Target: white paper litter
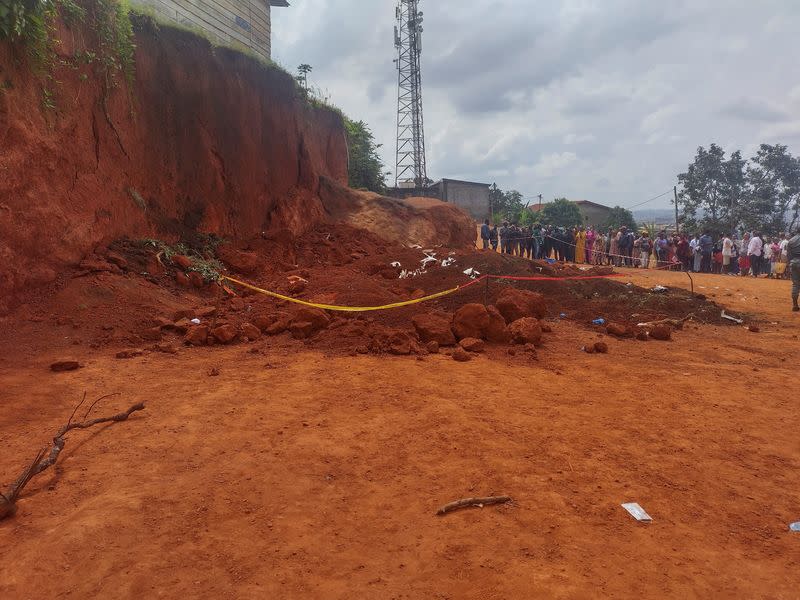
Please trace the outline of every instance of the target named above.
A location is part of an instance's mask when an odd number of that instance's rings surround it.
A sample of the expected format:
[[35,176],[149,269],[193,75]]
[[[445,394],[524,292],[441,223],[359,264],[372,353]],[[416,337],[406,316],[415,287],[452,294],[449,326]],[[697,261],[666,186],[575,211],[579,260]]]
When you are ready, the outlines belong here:
[[468,276],[472,279],[474,279],[480,276],[479,272],[473,268],[469,268],[465,270],[464,269],[463,273]]
[[800,521],[792,523],[788,526],[791,531],[800,532]]
[[421,264],[424,269],[428,264],[439,262],[438,261],[435,257],[435,256],[428,255],[427,254],[425,258],[421,260]]
[[402,266],[400,262],[395,261],[390,263],[390,266],[394,268],[401,268]]
[[624,503],[620,505],[638,521],[643,522],[652,522],[652,517],[637,503]]
[[201,320],[197,318],[195,318],[191,320],[191,324],[192,323],[196,325],[197,325],[201,324]]
[[447,258],[441,262],[441,266],[443,267],[447,267],[455,263],[456,262],[454,258]]
[[668,288],[665,287],[661,285],[658,285],[654,287],[649,290],[654,293],[664,293],[668,291]]
[[410,245],[409,248],[414,249],[422,249],[422,246],[417,244],[412,244],[414,245]]
[[745,322],[742,320],[734,317],[730,315],[726,314],[724,310],[722,310],[721,313],[721,318],[729,320],[738,324],[742,324]]

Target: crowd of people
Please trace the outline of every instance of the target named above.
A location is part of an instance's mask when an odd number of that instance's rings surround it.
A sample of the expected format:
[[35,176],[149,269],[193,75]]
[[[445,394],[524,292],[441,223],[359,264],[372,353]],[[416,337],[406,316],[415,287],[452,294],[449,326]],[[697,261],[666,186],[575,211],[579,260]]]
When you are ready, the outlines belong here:
[[499,228],[486,220],[481,227],[481,237],[483,248],[532,259],[546,259],[584,264],[651,268],[731,275],[787,279],[791,277],[794,284],[792,294],[794,310],[799,310],[797,300],[800,287],[800,234],[768,237],[757,231],[744,233],[741,238],[736,234],[720,233],[714,234],[709,230],[694,234],[659,232],[652,238],[648,230],[634,231],[625,226],[605,230],[591,226],[570,228],[536,225],[526,226],[505,222]]

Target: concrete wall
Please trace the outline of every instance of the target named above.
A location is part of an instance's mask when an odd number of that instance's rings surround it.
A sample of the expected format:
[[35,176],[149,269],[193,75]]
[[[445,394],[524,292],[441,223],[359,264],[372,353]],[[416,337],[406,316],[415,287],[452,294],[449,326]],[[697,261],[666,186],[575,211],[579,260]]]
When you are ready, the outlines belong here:
[[489,217],[489,185],[451,180],[443,180],[441,184],[442,186],[441,199],[446,202],[452,203],[468,212],[475,219],[481,221]]
[[579,204],[579,209],[584,218],[584,225],[591,225],[596,228],[604,225],[610,213],[610,209],[602,207],[589,205],[583,205]]
[[151,8],[161,17],[189,27],[202,29],[214,42],[231,46],[249,49],[265,59],[271,59],[271,37],[270,0],[131,0],[131,4]]

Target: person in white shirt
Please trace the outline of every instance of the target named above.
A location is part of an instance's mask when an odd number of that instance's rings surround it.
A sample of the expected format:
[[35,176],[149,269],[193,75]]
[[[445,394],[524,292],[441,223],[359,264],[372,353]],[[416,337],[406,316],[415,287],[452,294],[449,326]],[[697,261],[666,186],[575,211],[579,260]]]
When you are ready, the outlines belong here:
[[722,244],[723,270],[723,274],[729,274],[731,266],[731,257],[733,253],[733,242],[730,237],[726,234],[724,237]]
[[754,231],[748,246],[748,254],[750,258],[750,266],[753,277],[758,277],[761,273],[761,268],[763,248],[763,242],[759,233]]
[[695,234],[689,244],[693,259],[693,272],[699,272],[700,270],[702,255],[700,247],[699,239],[699,235]]

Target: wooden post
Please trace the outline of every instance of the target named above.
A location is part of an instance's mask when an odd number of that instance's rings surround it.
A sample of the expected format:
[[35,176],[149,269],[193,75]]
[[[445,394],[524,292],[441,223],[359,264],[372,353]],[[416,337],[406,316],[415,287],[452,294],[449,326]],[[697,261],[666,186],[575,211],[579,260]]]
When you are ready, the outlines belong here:
[[677,186],[674,186],[673,190],[674,194],[675,212],[676,233],[680,233],[678,203]]

